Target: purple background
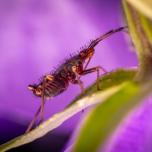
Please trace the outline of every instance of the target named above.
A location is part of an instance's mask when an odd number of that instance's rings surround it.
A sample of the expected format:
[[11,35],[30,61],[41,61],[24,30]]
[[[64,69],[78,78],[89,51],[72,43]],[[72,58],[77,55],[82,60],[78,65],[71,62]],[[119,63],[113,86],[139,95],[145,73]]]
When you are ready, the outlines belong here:
[[[0,69],[0,118],[1,122],[0,131],[1,143],[23,133],[34,114],[40,103],[40,99],[34,96],[27,88],[28,84],[37,83],[40,77],[45,74],[48,73],[69,55],[69,54],[78,50],[85,45],[91,40],[112,29],[125,25],[123,19],[120,1],[109,0],[105,1],[97,0],[49,0],[0,0]],[[99,44],[96,48],[96,52],[89,66],[90,67],[101,65],[108,71],[110,71],[119,67],[128,67],[137,65],[137,62],[135,53],[130,51],[131,49],[131,42],[126,42],[128,39],[127,34],[121,33],[117,33]],[[45,110],[45,118],[49,118],[53,114],[62,110],[74,97],[80,93],[79,86],[74,85],[70,85],[67,91],[51,100],[47,102]],[[48,136],[50,139],[54,138],[54,133],[58,143],[59,139],[66,141],[73,130],[82,114],[81,113],[66,122]],[[82,78],[86,86],[92,83],[95,79],[95,73]]]

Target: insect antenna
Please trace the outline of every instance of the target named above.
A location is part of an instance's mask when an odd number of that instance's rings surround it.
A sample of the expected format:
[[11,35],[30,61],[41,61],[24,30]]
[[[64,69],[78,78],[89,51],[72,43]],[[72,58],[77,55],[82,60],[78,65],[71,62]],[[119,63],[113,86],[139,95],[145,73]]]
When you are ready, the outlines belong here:
[[[119,32],[127,28],[127,26],[123,26],[125,27],[120,27],[116,29],[111,30],[108,32],[102,35],[96,39],[92,41],[91,42],[87,49],[88,49],[88,50],[93,48],[94,51],[94,47],[101,41],[107,38],[113,34],[117,32]],[[88,62],[87,60],[85,67],[84,65],[84,71],[86,69],[91,60],[92,56],[88,58]],[[103,69],[104,72],[107,72],[105,71],[107,70]]]
[[107,38],[113,34],[117,32],[119,32],[127,28],[127,26],[123,27],[120,27],[116,29],[111,30],[108,32],[104,34],[98,38],[92,41],[89,46],[88,48],[93,48],[101,41]]

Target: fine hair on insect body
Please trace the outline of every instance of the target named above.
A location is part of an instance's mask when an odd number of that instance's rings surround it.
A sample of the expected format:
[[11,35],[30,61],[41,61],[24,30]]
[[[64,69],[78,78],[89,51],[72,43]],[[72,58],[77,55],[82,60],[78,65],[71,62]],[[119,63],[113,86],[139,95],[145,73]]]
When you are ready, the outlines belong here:
[[100,70],[104,72],[106,72],[106,70],[100,66],[93,67],[91,68],[87,68],[89,63],[93,56],[95,52],[95,47],[98,43],[107,38],[113,34],[117,32],[119,32],[127,28],[128,27],[119,27],[119,28],[111,30],[92,41],[91,41],[89,45],[81,50],[76,54],[75,55],[71,55],[69,59],[68,59],[62,64],[57,67],[54,71],[49,73],[49,74],[44,75],[38,84],[33,84],[28,86],[28,89],[32,91],[34,95],[41,98],[41,103],[34,116],[26,131],[26,133],[30,131],[33,127],[36,122],[39,115],[40,115],[40,121],[44,120],[43,119],[44,113],[44,107],[46,100],[56,96],[60,94],[65,91],[68,87],[70,83],[79,85],[82,91],[84,90],[83,83],[80,78],[84,75],[95,72],[97,73],[97,88],[99,91],[99,82],[98,84],[99,76],[99,72]]

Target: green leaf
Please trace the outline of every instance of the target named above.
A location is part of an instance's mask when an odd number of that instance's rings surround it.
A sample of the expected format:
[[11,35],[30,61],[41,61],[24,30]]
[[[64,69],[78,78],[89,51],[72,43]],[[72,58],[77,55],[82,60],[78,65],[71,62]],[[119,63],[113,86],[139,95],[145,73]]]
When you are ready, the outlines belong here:
[[[138,69],[133,68],[135,69],[118,69],[115,71],[110,72],[105,74],[106,75],[101,76],[99,80],[99,86],[101,91],[109,88],[120,84],[124,82],[124,81],[133,80],[136,74],[136,70]],[[91,95],[93,93],[98,92],[96,85],[96,82],[90,86],[86,89],[85,89],[84,93],[82,93],[73,100],[68,106],[68,107],[72,105],[74,103],[79,99],[87,95]]]
[[127,0],[130,4],[134,6],[137,10],[143,13],[143,14],[151,19],[152,19],[152,1],[150,0]]
[[[139,67],[138,72],[136,78],[137,81],[142,82],[152,79],[152,21],[143,15],[144,10],[140,12],[135,9],[134,6],[130,5],[126,0],[123,0],[123,6],[126,17],[127,22],[129,30],[133,43],[135,46],[139,61]],[[144,5],[144,4],[143,0],[132,0],[132,2],[129,0],[128,0],[131,4],[134,3],[142,3],[143,1],[143,7]],[[144,3],[146,4],[148,4],[149,3]],[[148,2],[147,0],[146,2]],[[144,9],[146,9],[145,7]],[[151,10],[152,12],[152,9]]]
[[143,98],[148,95],[150,90],[152,89],[152,85],[150,86],[142,87],[132,82],[128,82],[123,85],[116,93],[111,96],[104,102],[100,104],[89,113],[83,126],[80,132],[75,145],[74,148],[73,152],[85,152],[89,151],[92,152],[96,152],[100,146],[103,147],[105,143],[110,136],[116,129],[117,127],[120,123],[130,111],[131,110],[140,103]]
[[119,69],[121,70],[114,71],[109,73],[105,75],[100,78],[100,83],[101,91],[97,91],[96,87],[97,89],[96,83],[95,83],[91,86],[82,94],[75,100],[66,108],[62,111],[56,114],[43,123],[39,126],[28,133],[20,136],[0,146],[0,152],[3,152],[10,149],[29,143],[41,137],[42,137],[49,132],[54,129],[61,125],[63,122],[67,120],[71,117],[77,113],[90,106],[96,104],[105,100],[110,96],[119,90],[120,90],[123,85],[121,85],[124,81],[133,79],[136,72],[135,70],[127,70]]

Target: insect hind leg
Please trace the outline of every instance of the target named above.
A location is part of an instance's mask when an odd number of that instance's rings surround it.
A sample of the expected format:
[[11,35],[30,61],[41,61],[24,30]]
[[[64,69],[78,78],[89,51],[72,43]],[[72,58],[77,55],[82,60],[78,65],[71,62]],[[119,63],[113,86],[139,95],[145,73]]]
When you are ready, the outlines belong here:
[[24,132],[27,133],[28,133],[33,127],[36,122],[38,116],[41,110],[41,105],[36,112],[33,119],[32,120],[27,128],[28,129]]
[[44,91],[45,93],[45,85],[47,78],[45,75],[42,85],[42,98],[40,107],[39,107],[34,116],[34,117],[28,127],[25,133],[29,132],[33,127],[37,120],[39,113],[40,115],[40,119],[39,123],[41,123],[43,120],[44,116],[44,112],[45,98]]
[[41,101],[41,105],[40,105],[35,114],[34,117],[30,123],[26,131],[24,132],[27,133],[30,131],[31,131],[31,130],[36,123],[37,119],[40,113],[40,124],[43,120],[44,114],[44,110],[45,100],[43,101]]

